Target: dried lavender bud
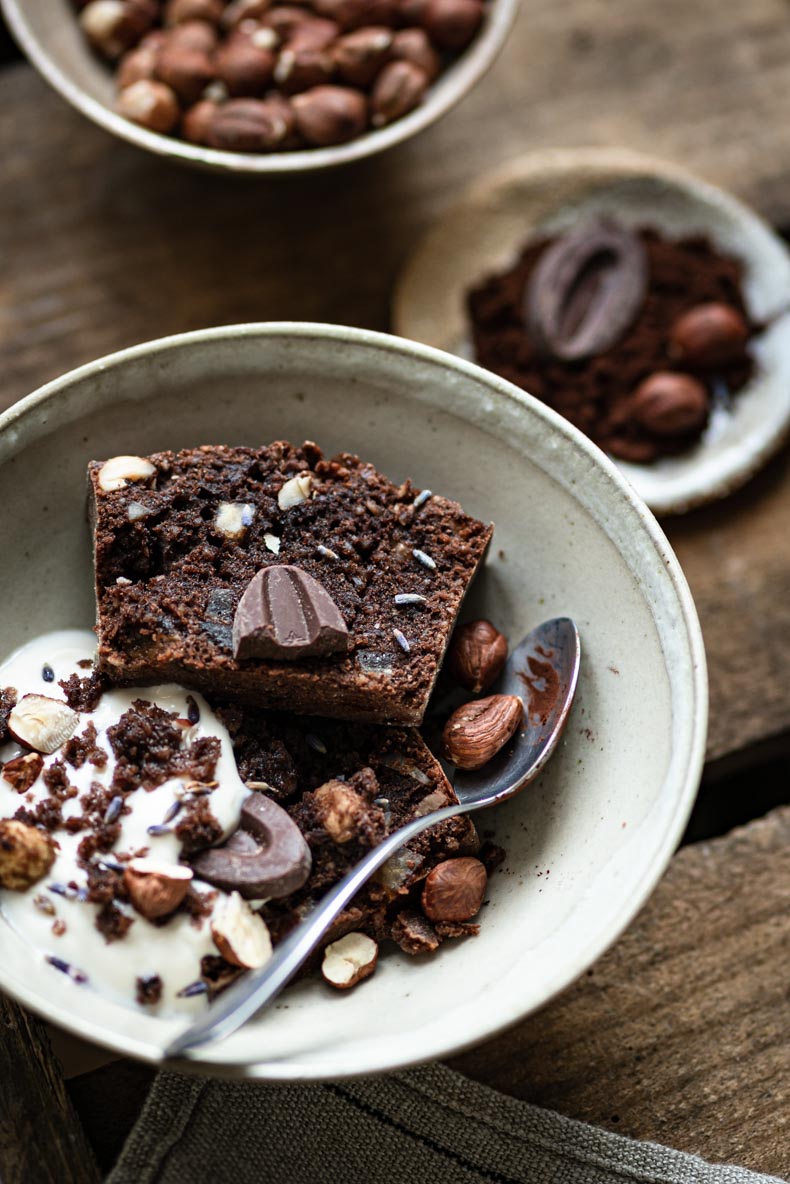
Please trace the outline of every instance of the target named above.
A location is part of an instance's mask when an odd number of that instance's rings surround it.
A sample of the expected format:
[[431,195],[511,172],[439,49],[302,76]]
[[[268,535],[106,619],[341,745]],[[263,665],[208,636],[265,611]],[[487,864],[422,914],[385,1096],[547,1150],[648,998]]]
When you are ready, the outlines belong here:
[[196,725],[200,720],[200,709],[195,699],[191,695],[187,695],[187,702],[188,708],[187,713],[187,717],[192,725]]
[[110,802],[104,814],[104,823],[109,825],[117,821],[123,808],[124,800],[122,796],[116,795]]
[[628,229],[612,222],[586,224],[559,237],[542,255],[526,291],[524,313],[528,329],[536,344],[547,354],[563,361],[575,360],[603,352],[615,343],[630,326],[644,301],[647,283],[647,257],[642,241]]
[[177,997],[184,998],[188,998],[207,993],[208,987],[204,981],[199,980],[188,985],[177,993]]
[[404,593],[394,595],[394,602],[397,607],[412,607],[422,605],[427,603],[427,597],[420,594]]
[[78,984],[84,984],[88,982],[88,976],[83,972],[61,959],[51,955],[46,955],[46,961],[56,969],[67,975],[72,981]]
[[44,664],[42,671],[42,677],[44,681],[50,683],[54,681],[55,677],[54,672],[52,668],[49,664]]

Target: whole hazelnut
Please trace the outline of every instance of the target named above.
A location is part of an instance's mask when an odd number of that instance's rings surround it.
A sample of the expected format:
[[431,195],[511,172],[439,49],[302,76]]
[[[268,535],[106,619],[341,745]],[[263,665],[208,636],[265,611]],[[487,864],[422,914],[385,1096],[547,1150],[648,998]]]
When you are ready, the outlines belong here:
[[443,755],[460,769],[469,770],[479,769],[495,756],[508,742],[520,726],[523,715],[523,705],[519,696],[496,694],[463,705],[454,711],[445,725],[442,736]]
[[128,863],[123,874],[124,886],[135,909],[147,919],[151,920],[166,916],[175,911],[187,895],[193,876],[192,870],[184,865],[161,863],[152,859],[135,858]]
[[271,7],[272,0],[231,0],[222,14],[222,24],[227,29],[233,29],[239,26],[243,21],[250,20],[259,21]]
[[379,75],[373,89],[370,102],[373,125],[377,127],[383,126],[407,114],[419,105],[428,89],[429,81],[427,76],[421,68],[410,62],[401,60],[392,62],[385,66]]
[[185,139],[192,143],[202,145],[208,145],[208,139],[209,129],[217,110],[217,104],[208,100],[202,100],[185,111],[182,121],[182,133]]
[[326,52],[309,49],[297,50],[286,48],[279,55],[274,72],[274,80],[282,92],[292,95],[329,82],[332,76],[332,59]]
[[223,0],[167,0],[164,9],[164,22],[167,26],[195,20],[202,20],[218,26],[222,18],[225,6]]
[[208,85],[215,76],[215,68],[209,55],[203,52],[176,45],[166,44],[157,57],[156,74],[158,79],[168,85],[184,104],[190,105],[198,101]]
[[710,302],[696,306],[679,318],[672,327],[670,335],[670,350],[673,356],[695,370],[715,370],[742,359],[749,334],[749,328],[744,318],[738,310],[726,303]]
[[207,143],[214,148],[235,151],[266,152],[278,149],[293,131],[293,114],[289,122],[282,103],[267,100],[245,99],[233,99],[217,107],[207,131]]
[[685,435],[700,431],[706,422],[709,410],[709,397],[704,385],[689,375],[668,371],[653,373],[639,385],[633,394],[631,407],[634,418],[645,428],[656,435],[669,437]]
[[338,22],[343,28],[349,30],[365,25],[395,25],[400,17],[398,0],[313,0],[313,7],[319,15]]
[[385,26],[367,26],[351,32],[338,39],[331,52],[338,75],[344,82],[364,89],[370,86],[387,60],[393,41],[393,31]]
[[428,0],[421,22],[425,28],[431,40],[438,48],[455,52],[465,49],[475,37],[483,20],[484,10],[482,0]]
[[247,38],[230,38],[218,51],[214,60],[217,77],[225,84],[230,95],[236,97],[253,97],[262,95],[272,81],[276,60],[272,51],[257,48]]
[[192,50],[210,54],[216,50],[219,40],[217,27],[204,20],[192,20],[183,22],[174,26],[165,32],[166,44],[175,45]]
[[140,39],[150,28],[156,15],[156,6],[148,0],[92,0],[80,13],[80,25],[91,46],[104,57],[113,60],[138,43]]
[[408,25],[422,25],[428,2],[428,0],[400,0],[400,19],[403,24]]
[[298,26],[310,20],[310,15],[305,9],[290,5],[279,5],[266,12],[261,22],[264,26],[272,29],[281,38],[286,39],[292,35]]
[[390,51],[390,55],[393,59],[409,61],[422,69],[431,82],[438,76],[441,69],[441,59],[431,44],[426,32],[420,28],[414,27],[397,31],[394,35]]
[[424,883],[421,901],[423,913],[433,922],[448,921],[461,922],[468,921],[478,913],[482,905],[487,885],[487,873],[481,861],[472,857],[462,857],[441,862],[432,869]]
[[487,690],[495,681],[503,669],[508,653],[508,641],[488,620],[482,619],[465,623],[457,627],[452,636],[447,656],[448,668],[453,678],[465,688],[475,693]]
[[342,32],[341,28],[336,22],[319,18],[310,18],[299,23],[287,37],[285,48],[296,52],[304,50],[319,51],[325,50],[335,42]]
[[175,94],[171,88],[164,83],[153,80],[143,79],[120,91],[117,98],[116,109],[122,116],[150,130],[163,134],[171,133],[178,124],[180,113],[179,105]]
[[157,50],[141,45],[123,55],[121,59],[115,76],[116,86],[119,91],[125,89],[134,83],[143,80],[151,80],[154,76],[157,57]]
[[56,855],[54,842],[48,834],[36,827],[12,819],[0,820],[0,888],[16,891],[24,891],[40,880],[50,869],[55,860]]
[[298,131],[309,144],[317,146],[328,146],[344,143],[353,139],[364,131],[367,125],[367,103],[364,95],[354,89],[325,85],[314,88],[296,96],[293,100],[293,105]]

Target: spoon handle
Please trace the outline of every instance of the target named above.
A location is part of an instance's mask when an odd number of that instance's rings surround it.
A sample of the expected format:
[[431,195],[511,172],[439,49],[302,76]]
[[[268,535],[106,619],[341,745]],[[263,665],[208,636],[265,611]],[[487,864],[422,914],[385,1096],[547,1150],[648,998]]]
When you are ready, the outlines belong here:
[[261,968],[244,976],[240,982],[224,992],[203,1017],[190,1026],[165,1049],[165,1058],[174,1058],[214,1040],[220,1040],[230,1035],[274,998],[287,984],[349,902],[375,871],[412,838],[436,824],[459,814],[477,809],[480,803],[456,803],[416,819],[396,831],[367,854],[321,901],[313,910],[277,948],[271,959]]

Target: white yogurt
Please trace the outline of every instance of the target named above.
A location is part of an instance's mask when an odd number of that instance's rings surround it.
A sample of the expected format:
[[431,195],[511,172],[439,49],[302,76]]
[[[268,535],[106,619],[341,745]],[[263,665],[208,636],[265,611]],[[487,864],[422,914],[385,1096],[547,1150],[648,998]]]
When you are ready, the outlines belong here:
[[[205,997],[180,998],[177,993],[199,979],[201,957],[218,954],[210,933],[210,917],[197,921],[180,914],[161,926],[153,925],[129,906],[119,905],[134,921],[124,937],[109,944],[95,926],[96,904],[63,898],[48,889],[50,883],[86,883],[86,874],[77,864],[77,848],[87,832],[72,834],[59,828],[53,836],[60,848],[55,862],[46,877],[24,893],[0,890],[0,911],[23,938],[41,952],[44,973],[61,974],[45,960],[49,954],[87,975],[90,987],[134,1008],[137,976],[160,975],[163,985],[160,1004],[139,1009],[160,1014],[193,1013],[205,1007]],[[239,778],[228,733],[201,696],[172,684],[154,687],[117,689],[104,693],[96,711],[81,713],[75,736],[92,721],[97,731],[96,744],[108,753],[108,763],[100,769],[86,762],[79,770],[67,765],[70,784],[78,787],[79,796],[63,804],[63,819],[83,813],[80,798],[93,782],[109,785],[116,762],[105,731],[139,698],[186,718],[188,714],[187,694],[191,694],[201,711],[198,723],[185,732],[185,745],[200,737],[218,737],[222,748],[214,779],[219,783],[210,796],[210,807],[227,837],[238,825],[241,806],[249,791]],[[0,688],[15,687],[19,697],[29,692],[64,699],[58,681],[76,672],[81,678],[91,673],[77,662],[92,658],[96,640],[90,631],[65,630],[46,634],[23,646],[0,665]],[[120,816],[121,834],[111,854],[134,853],[147,846],[150,858],[177,863],[181,844],[174,833],[152,837],[146,828],[162,823],[187,779],[167,781],[152,791],[137,789],[124,798],[132,813]],[[12,818],[19,806],[33,807],[50,795],[40,776],[27,794],[20,794],[0,776],[0,818]],[[0,761],[4,762],[21,753],[23,748],[9,743],[0,747]],[[56,915],[44,915],[33,902],[40,894],[50,900]],[[51,930],[56,919],[64,921],[67,930],[59,937]],[[54,671],[54,681],[46,681],[42,674],[46,664]],[[60,757],[57,752],[43,759],[45,769]],[[196,891],[213,892],[208,885],[193,881]]]

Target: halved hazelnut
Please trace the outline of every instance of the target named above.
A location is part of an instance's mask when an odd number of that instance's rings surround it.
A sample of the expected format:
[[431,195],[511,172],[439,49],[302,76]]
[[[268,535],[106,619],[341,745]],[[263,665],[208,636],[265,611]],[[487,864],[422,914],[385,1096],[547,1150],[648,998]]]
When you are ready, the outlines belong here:
[[170,864],[145,858],[137,858],[130,861],[124,870],[124,884],[133,906],[141,915],[150,920],[165,916],[173,912],[184,900],[193,877],[192,869],[181,864]]
[[223,502],[219,505],[214,521],[215,529],[233,541],[238,541],[245,535],[247,530],[252,523],[255,513],[254,505],[248,504]]
[[56,857],[55,846],[51,836],[35,827],[13,819],[0,820],[0,888],[23,892],[40,880],[50,869]]
[[373,974],[377,963],[378,953],[378,945],[372,938],[360,932],[353,932],[325,947],[322,968],[322,975],[327,982],[339,989],[347,989]]
[[38,752],[32,752],[8,761],[3,767],[2,776],[19,794],[24,793],[31,788],[39,776],[43,768],[43,758]]
[[8,730],[14,739],[37,752],[49,755],[61,747],[73,734],[80,716],[62,701],[38,694],[26,694],[9,713],[7,724]]
[[286,510],[309,499],[311,495],[312,483],[312,475],[308,472],[298,475],[286,481],[278,493],[278,505],[281,510]]
[[269,931],[263,919],[253,911],[237,891],[229,895],[219,897],[214,907],[211,923],[212,936],[219,953],[232,965],[245,969],[255,969],[264,965],[271,958],[272,946]]
[[104,492],[110,492],[122,489],[131,481],[145,480],[156,474],[156,468],[151,462],[142,457],[122,455],[108,459],[102,466],[98,475],[98,485]]

